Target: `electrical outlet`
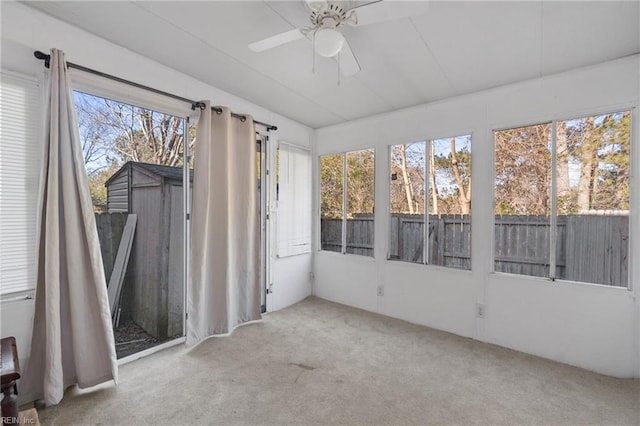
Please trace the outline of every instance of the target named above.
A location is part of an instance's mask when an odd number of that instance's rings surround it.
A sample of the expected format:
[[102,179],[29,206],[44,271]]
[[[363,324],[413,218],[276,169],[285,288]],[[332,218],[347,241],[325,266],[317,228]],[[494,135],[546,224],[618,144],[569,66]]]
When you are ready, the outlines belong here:
[[384,296],[384,287],[383,285],[379,285],[377,288],[377,296]]
[[479,318],[484,318],[485,316],[485,308],[484,304],[478,303],[476,305],[476,316]]

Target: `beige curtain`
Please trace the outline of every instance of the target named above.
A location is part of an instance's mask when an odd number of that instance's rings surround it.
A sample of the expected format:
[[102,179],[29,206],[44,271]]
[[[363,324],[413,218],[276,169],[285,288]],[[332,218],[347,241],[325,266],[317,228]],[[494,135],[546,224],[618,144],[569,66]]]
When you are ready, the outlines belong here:
[[45,128],[45,144],[41,179],[38,269],[35,305],[35,315],[30,358],[22,385],[22,392],[30,399],[43,399],[47,405],[57,404],[62,398],[65,388],[74,384],[84,388],[117,378],[117,363],[107,291],[98,237],[75,113],[74,103],[63,52],[53,49],[51,53],[49,91]]
[[207,102],[206,107],[201,113],[197,127],[195,153],[192,222],[192,272],[189,290],[187,332],[187,344],[194,344],[209,336],[231,332],[237,325],[260,318],[259,259],[256,146],[255,127],[251,116],[244,121],[232,117],[229,109],[224,108],[221,114],[212,111]]

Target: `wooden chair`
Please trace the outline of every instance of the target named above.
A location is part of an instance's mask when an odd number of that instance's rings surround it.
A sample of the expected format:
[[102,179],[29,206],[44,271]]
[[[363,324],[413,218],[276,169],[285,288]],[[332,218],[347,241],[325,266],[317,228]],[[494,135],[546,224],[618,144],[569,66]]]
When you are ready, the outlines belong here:
[[1,389],[4,396],[1,403],[3,424],[17,424],[18,420],[18,395],[16,380],[20,379],[20,371],[19,362],[16,344],[14,337],[1,338],[1,355],[0,359],[1,381]]

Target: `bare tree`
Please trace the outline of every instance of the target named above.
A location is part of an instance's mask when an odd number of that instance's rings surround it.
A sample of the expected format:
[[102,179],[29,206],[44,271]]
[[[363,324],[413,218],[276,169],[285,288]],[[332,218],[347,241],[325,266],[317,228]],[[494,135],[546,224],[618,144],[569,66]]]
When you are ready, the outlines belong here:
[[[112,126],[120,133],[115,140],[115,148],[123,161],[132,161],[175,166],[182,164],[182,154],[184,137],[183,130],[183,119],[170,115],[108,100],[104,100],[106,106],[110,112]],[[190,149],[193,145],[194,140],[190,140]]]
[[537,125],[499,131],[495,133],[495,214],[505,214],[550,215],[551,156],[550,147],[550,124]]
[[[111,100],[76,92],[74,96],[86,167],[89,177],[92,196],[95,206],[103,206],[106,202],[106,190],[103,183],[127,161],[144,162],[179,167],[182,163],[184,136],[183,118],[173,116]],[[193,130],[189,129],[191,150],[194,143]]]
[[582,137],[578,149],[580,153],[580,175],[578,187],[577,207],[580,212],[585,212],[591,210],[592,199],[594,188],[594,179],[596,179],[597,157],[597,145],[594,122],[595,117],[588,117],[583,124],[582,132]]
[[451,162],[453,171],[458,189],[458,197],[460,208],[462,214],[469,214],[471,209],[471,179],[467,179],[466,188],[465,190],[465,183],[462,178],[459,167],[458,154],[456,148],[456,138],[452,137],[450,141],[451,143]]
[[109,141],[109,126],[106,121],[104,111],[99,109],[86,96],[76,96],[75,102],[77,119],[85,164],[89,174],[96,172],[109,166],[112,159],[110,156],[111,148]]
[[404,191],[405,191],[406,198],[409,211],[409,214],[414,214],[415,212],[413,200],[413,192],[411,182],[407,170],[406,145],[400,145],[400,167],[402,175]]

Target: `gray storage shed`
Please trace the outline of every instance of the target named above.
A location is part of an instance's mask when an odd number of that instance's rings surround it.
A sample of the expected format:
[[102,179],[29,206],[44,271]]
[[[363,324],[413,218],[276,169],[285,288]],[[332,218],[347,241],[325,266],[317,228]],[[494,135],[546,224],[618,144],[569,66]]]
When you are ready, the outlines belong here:
[[127,162],[106,181],[108,213],[137,213],[137,224],[123,292],[123,317],[128,316],[150,334],[159,338],[163,338],[182,335],[184,297],[183,274],[183,237],[184,231],[183,168],[136,162]]

